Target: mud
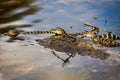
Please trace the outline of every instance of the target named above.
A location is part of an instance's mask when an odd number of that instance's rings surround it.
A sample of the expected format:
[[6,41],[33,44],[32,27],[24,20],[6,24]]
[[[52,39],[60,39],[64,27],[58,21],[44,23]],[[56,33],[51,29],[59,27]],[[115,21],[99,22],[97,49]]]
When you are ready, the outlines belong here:
[[103,46],[99,45],[87,40],[80,38],[79,37],[76,41],[72,41],[72,40],[68,38],[53,40],[46,38],[48,39],[38,39],[36,40],[38,43],[39,44],[45,47],[45,48],[49,48],[56,51],[64,52],[69,55],[73,55],[73,56],[77,54],[80,55],[85,56],[89,56],[93,58],[98,58],[103,60],[107,58],[108,58],[109,54],[107,53],[106,52],[107,48]]

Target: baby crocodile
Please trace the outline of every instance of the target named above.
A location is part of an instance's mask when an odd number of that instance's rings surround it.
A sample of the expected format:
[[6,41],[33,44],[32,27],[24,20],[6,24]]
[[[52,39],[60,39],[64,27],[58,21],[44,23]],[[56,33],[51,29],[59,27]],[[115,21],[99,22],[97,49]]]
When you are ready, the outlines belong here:
[[52,32],[56,34],[50,37],[50,38],[54,40],[55,39],[70,38],[73,40],[76,40],[76,36],[78,35],[74,34],[70,34],[68,33],[63,29],[59,27],[55,28],[57,29],[51,29],[51,33]]
[[101,38],[113,40],[120,40],[120,37],[116,35],[112,34],[112,32],[108,32],[108,34],[103,34],[98,36]]
[[87,31],[83,32],[83,34],[84,36],[92,38],[94,42],[101,44],[105,46],[111,47],[115,47],[120,46],[120,43],[119,43],[114,40],[120,40],[120,37],[111,33],[106,34],[98,35],[94,32],[90,31]]
[[49,31],[32,31],[26,32],[22,32],[15,30],[10,30],[6,33],[4,33],[4,35],[8,35],[9,37],[14,38],[16,37],[20,34],[51,34],[53,32]]
[[69,34],[63,29],[59,27],[58,27],[54,29],[52,29],[49,31],[32,31],[22,32],[15,30],[10,30],[6,33],[3,34],[10,36],[8,37],[14,38],[18,36],[20,34],[56,34],[50,37],[52,39],[59,39],[67,37],[69,37],[74,40],[76,40],[76,36],[78,35],[74,34]]

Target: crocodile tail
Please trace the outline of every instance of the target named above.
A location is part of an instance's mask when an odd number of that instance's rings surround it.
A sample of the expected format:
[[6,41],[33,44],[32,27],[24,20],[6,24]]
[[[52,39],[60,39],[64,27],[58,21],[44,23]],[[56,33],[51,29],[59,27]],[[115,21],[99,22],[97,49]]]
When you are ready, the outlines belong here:
[[115,41],[112,43],[113,47],[119,47],[120,45],[120,43],[119,43]]
[[116,35],[113,35],[112,39],[115,40],[120,40],[120,37]]
[[112,41],[109,45],[108,47],[119,47],[120,45],[120,43],[116,42],[117,41]]
[[110,34],[102,34],[104,35],[99,35],[99,38],[102,39],[107,39],[116,40],[120,40],[120,37],[116,35]]
[[52,34],[52,32],[50,31],[31,31],[27,32],[22,33],[24,34]]
[[100,40],[99,43],[107,47],[119,47],[120,45],[120,43],[117,42],[113,40],[107,39],[102,39],[104,40]]
[[120,40],[120,37],[111,33],[110,31],[107,35],[110,39],[115,40]]

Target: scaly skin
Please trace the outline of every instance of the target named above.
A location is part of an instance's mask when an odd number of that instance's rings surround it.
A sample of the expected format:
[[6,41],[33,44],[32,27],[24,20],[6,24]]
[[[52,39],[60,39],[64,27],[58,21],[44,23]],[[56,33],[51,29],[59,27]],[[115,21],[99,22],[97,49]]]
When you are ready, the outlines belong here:
[[55,28],[57,29],[51,29],[51,33],[52,32],[56,34],[50,37],[50,38],[54,40],[56,39],[69,38],[73,39],[75,41],[76,40],[76,36],[73,34],[69,34],[63,29],[59,27]]
[[114,35],[110,33],[101,35],[97,35],[97,34],[91,31],[87,31],[83,33],[84,36],[92,38],[94,42],[95,42],[108,47],[116,47],[120,46],[120,43],[119,43],[113,40],[120,40],[120,37],[116,35]]
[[65,30],[59,27],[58,27],[54,29],[49,30],[51,31],[51,32],[57,35],[64,35],[62,34],[67,35],[68,35]]
[[20,32],[16,30],[10,30],[6,33],[4,33],[4,35],[8,35],[9,37],[14,38],[18,36],[20,34],[26,34],[24,35],[28,34],[26,35],[31,34],[51,34],[53,32],[49,31],[34,31],[24,32]]
[[117,42],[109,39],[102,39],[104,40],[100,40],[99,43],[100,44],[101,44],[108,47],[119,47],[120,45],[120,43]]
[[9,37],[13,38],[19,35],[19,32],[15,30],[10,30],[6,33],[4,33],[4,35],[8,35]]
[[116,35],[114,35],[111,33],[99,35],[98,36],[95,32],[91,31],[80,32],[73,34],[69,34],[63,29],[59,27],[55,28],[57,29],[52,29],[49,31],[34,31],[24,32],[20,32],[16,30],[10,30],[6,33],[4,34],[7,35],[12,38],[14,38],[18,36],[20,34],[56,34],[52,36],[49,38],[54,40],[58,39],[67,38],[74,40],[72,41],[76,41],[76,37],[79,35],[83,35],[83,36],[92,38],[94,42],[101,44],[105,46],[111,47],[116,46],[120,46],[120,43],[115,42],[114,40],[120,40],[120,37]]
[[108,34],[103,34],[98,36],[101,38],[114,40],[120,40],[120,37],[111,33],[110,31]]
[[10,30],[6,33],[4,34],[7,35],[12,38],[14,38],[18,36],[20,34],[56,34],[52,36],[51,35],[51,39],[59,39],[67,37],[71,38],[75,40],[76,38],[76,36],[72,34],[68,34],[65,30],[59,27],[58,27],[54,29],[52,29],[49,31],[32,31],[24,32],[20,32],[16,30]]

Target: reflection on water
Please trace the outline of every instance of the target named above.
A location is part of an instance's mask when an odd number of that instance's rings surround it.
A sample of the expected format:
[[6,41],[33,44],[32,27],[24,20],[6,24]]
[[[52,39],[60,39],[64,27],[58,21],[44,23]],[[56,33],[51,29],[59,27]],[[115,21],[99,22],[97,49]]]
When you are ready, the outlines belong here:
[[[31,15],[35,13],[37,10],[38,12],[38,10],[37,6],[34,6],[30,4],[32,3],[36,0],[18,0],[20,1],[16,0],[1,0],[0,3],[0,12],[1,10],[0,15],[1,15],[0,18],[0,23],[5,23],[18,20],[23,18],[23,17],[27,15]],[[23,11],[19,12],[19,9],[23,9]],[[18,12],[18,13],[15,11],[16,9]]]
[[[92,58],[88,56],[84,56],[76,55],[74,57],[70,55],[68,56],[67,54],[60,52],[55,51],[55,53],[53,54],[50,49],[45,48],[34,43],[36,45],[29,45],[29,41],[24,41],[26,42],[21,41],[17,41],[19,42],[11,43],[2,42],[2,44],[0,44],[2,51],[1,51],[2,53],[0,59],[1,59],[1,63],[0,67],[1,73],[5,79],[6,80],[67,80],[65,79],[74,80],[107,80],[105,79],[111,80],[115,80],[119,79],[120,76],[118,75],[120,74],[119,69],[120,66],[119,61],[118,63],[120,57],[118,56],[117,58],[118,53],[116,50],[116,57],[112,56],[109,58],[105,60],[101,60],[96,58]],[[24,45],[28,45],[29,46],[24,46]],[[64,61],[65,63],[62,62]],[[31,43],[33,43],[32,41]],[[114,51],[113,49],[112,51]],[[117,60],[118,58],[118,62]]]
[[[84,51],[84,47],[80,52],[76,47],[74,51],[67,47],[63,48],[57,45],[56,47],[54,44],[55,50],[51,50],[50,47],[44,47],[40,45],[31,39],[27,39],[25,40],[21,38],[19,38],[8,40],[11,42],[6,42],[3,38],[7,38],[0,35],[0,80],[119,80],[120,78],[120,47],[116,49],[108,49],[105,53],[104,51],[100,51],[92,53],[92,49],[88,49],[88,51],[84,53],[80,53]],[[6,32],[10,29],[21,28],[27,28],[39,23],[40,24],[39,22],[44,22],[38,26],[42,26],[39,28],[51,28],[58,23],[60,25],[72,24],[72,25],[80,23],[78,19],[78,17],[82,17],[89,18],[97,13],[96,9],[92,9],[92,7],[88,8],[90,6],[81,4],[79,4],[83,6],[78,6],[78,4],[79,0],[78,1],[72,0],[23,0],[0,0],[0,34]],[[66,28],[72,32],[80,31],[82,27],[75,27],[71,26],[70,28]],[[26,22],[25,17],[31,15],[36,15],[37,12],[41,12],[37,15],[38,18],[34,17],[26,19],[31,22],[29,23]],[[22,21],[26,23],[21,25],[21,21],[17,23],[18,25],[11,24],[11,22],[15,22],[19,20],[24,20]],[[44,6],[43,11],[40,10],[42,10],[41,6],[42,2],[46,2],[46,5],[42,6],[43,8]],[[46,21],[43,21],[44,20],[38,17],[42,15],[45,20]],[[37,40],[43,36],[41,35],[37,36]],[[72,5],[71,2],[75,2],[74,1],[76,2]],[[115,29],[119,30],[119,26]],[[66,54],[67,52],[72,54]],[[40,3],[35,3],[37,1]],[[74,4],[77,2],[76,6]],[[33,27],[31,27],[35,29],[37,28]],[[88,0],[87,5],[89,2]],[[35,5],[38,4],[40,5]],[[71,4],[70,6],[68,5]],[[89,17],[88,15],[89,12]]]
[[63,66],[64,68],[65,64],[70,62],[70,60],[69,59],[74,56],[72,54],[68,56],[68,57],[64,59],[59,56],[53,51],[52,50],[53,55],[59,59],[63,61]]
[[17,25],[19,26],[15,25],[9,26],[1,28],[0,29],[0,34],[1,34],[10,30],[11,28],[11,30],[17,28],[22,28],[31,27],[33,25],[29,24],[25,24],[27,25]]
[[[109,57],[109,54],[101,52],[102,53],[98,53],[96,52],[95,54],[85,53],[84,57],[85,55],[93,58],[98,58],[102,60],[104,60]],[[52,51],[53,55],[62,61],[63,61],[63,67],[64,67],[66,63],[70,63],[70,59],[76,56],[78,55],[76,54],[72,55],[74,54],[67,55],[69,56],[65,58],[65,59],[56,54],[54,51]],[[77,54],[82,56],[84,55],[81,54]],[[89,54],[89,55],[88,56],[88,54]]]
[[109,56],[108,52],[107,54],[106,52],[107,48],[103,46],[98,45],[86,40],[79,38],[75,41],[73,42],[74,41],[70,41],[70,38],[66,38],[62,40],[61,39],[55,40],[53,40],[48,38],[46,39],[41,39],[35,40],[39,43],[38,44],[42,45],[47,48],[54,49],[55,51],[66,52],[64,53],[68,54],[69,57],[65,59],[65,60],[60,57],[54,53],[54,50],[53,53],[56,57],[60,59],[64,62],[66,62],[64,63],[68,62],[71,57],[73,57],[77,54],[83,56],[89,56],[93,58],[98,58],[102,60],[104,60],[108,58]]
[[[37,0],[18,0],[20,1],[16,0],[0,0],[0,24],[5,24],[19,20],[20,20],[29,15],[32,15],[36,13],[36,12],[41,10],[41,8],[36,5],[33,5],[33,3]],[[5,26],[1,25],[0,28],[0,33],[2,33],[8,31],[10,29],[19,28],[23,28],[32,26],[32,24],[27,23],[26,25],[26,23],[22,25],[18,24],[20,25],[3,25]],[[41,21],[40,19],[39,21]]]
[[18,37],[14,38],[10,38],[7,40],[5,41],[8,42],[12,42],[10,43],[15,42],[15,40],[25,41],[23,40],[25,39],[21,37]]

